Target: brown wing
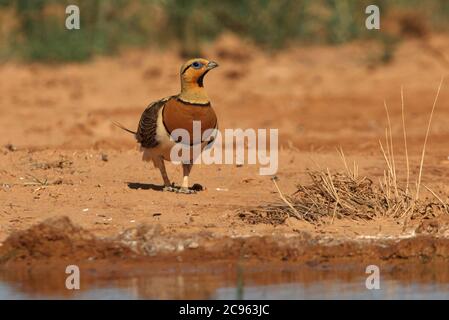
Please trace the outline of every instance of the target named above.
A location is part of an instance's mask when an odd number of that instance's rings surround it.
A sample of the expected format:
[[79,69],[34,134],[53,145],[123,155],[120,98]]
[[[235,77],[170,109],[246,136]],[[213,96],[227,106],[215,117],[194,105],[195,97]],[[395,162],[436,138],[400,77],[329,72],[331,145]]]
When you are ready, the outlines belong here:
[[156,101],[150,104],[144,111],[139,122],[136,134],[136,140],[140,143],[142,147],[148,148],[152,148],[156,147],[159,143],[156,138],[157,132],[157,122],[159,110],[163,107],[166,102],[170,97]]

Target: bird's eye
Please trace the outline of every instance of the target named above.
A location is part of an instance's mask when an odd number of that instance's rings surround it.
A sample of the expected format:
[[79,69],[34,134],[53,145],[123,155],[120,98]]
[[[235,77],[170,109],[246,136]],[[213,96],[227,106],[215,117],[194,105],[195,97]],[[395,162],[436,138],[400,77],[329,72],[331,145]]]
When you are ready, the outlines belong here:
[[202,64],[199,62],[196,61],[192,63],[192,67],[196,69],[198,69],[202,67]]

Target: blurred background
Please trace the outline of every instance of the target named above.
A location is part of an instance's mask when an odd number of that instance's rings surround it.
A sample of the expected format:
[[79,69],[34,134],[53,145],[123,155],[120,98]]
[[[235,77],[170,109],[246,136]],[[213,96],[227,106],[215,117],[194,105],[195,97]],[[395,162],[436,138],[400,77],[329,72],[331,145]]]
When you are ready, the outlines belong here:
[[[374,39],[382,43],[381,61],[390,61],[397,43],[405,36],[423,37],[430,31],[449,31],[449,0],[381,0],[377,1],[367,0],[251,0],[243,1],[235,0],[219,1],[197,0],[184,1],[174,0],[0,0],[0,60],[16,58],[32,61],[62,62],[67,61],[84,61],[96,55],[113,55],[121,49],[134,46],[143,47],[148,46],[162,48],[175,44],[179,46],[179,52],[184,56],[200,55],[203,44],[214,40],[224,32],[231,32],[251,41],[265,50],[276,51],[292,45],[329,44],[335,45],[358,39]],[[379,5],[382,17],[382,32],[371,32],[365,28],[365,8],[371,4]],[[77,32],[68,32],[64,27],[65,7],[70,4],[79,5],[81,13],[81,29]]]
[[[28,148],[57,148],[68,149],[100,148],[129,149],[136,144],[130,137],[111,125],[112,119],[134,129],[142,111],[149,102],[179,92],[179,67],[188,58],[200,56],[218,61],[221,67],[207,76],[206,86],[223,128],[280,128],[281,145],[312,151],[331,150],[340,145],[355,152],[378,151],[378,138],[384,134],[385,116],[383,100],[387,99],[394,122],[393,131],[401,134],[400,107],[400,87],[404,85],[411,143],[411,148],[420,146],[429,110],[425,107],[432,102],[440,78],[449,72],[449,0],[276,0],[236,0],[218,1],[196,0],[0,0],[0,145],[12,144]],[[431,141],[445,145],[449,138],[447,127],[448,108],[441,107],[441,116],[435,120],[434,131],[438,136]],[[74,3],[80,7],[80,30],[69,30],[65,27],[66,7]],[[366,30],[366,7],[372,3],[380,8],[380,30]],[[446,102],[447,92],[442,89],[441,104]],[[445,154],[441,149],[429,151]]]

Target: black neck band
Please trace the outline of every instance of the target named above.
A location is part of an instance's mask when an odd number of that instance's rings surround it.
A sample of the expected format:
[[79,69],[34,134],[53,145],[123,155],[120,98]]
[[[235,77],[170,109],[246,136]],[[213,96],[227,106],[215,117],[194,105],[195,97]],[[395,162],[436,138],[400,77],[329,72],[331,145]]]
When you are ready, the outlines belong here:
[[204,103],[198,103],[186,101],[182,99],[179,97],[177,97],[177,99],[178,101],[183,103],[186,104],[197,106],[210,106],[210,102]]

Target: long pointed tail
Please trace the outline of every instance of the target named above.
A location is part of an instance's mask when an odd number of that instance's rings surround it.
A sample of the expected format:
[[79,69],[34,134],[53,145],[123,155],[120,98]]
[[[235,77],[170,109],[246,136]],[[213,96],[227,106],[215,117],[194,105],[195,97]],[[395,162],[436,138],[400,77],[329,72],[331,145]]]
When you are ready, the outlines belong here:
[[123,130],[135,135],[138,132],[135,132],[131,130],[128,129],[118,122],[114,121],[112,121],[113,124]]

